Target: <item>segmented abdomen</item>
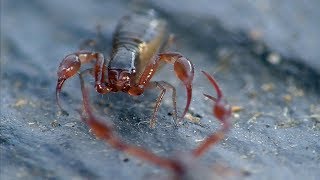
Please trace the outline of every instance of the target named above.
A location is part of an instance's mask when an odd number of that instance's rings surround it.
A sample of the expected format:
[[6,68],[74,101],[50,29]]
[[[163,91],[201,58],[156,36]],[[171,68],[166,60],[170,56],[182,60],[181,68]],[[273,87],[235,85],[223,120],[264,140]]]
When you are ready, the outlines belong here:
[[166,23],[158,18],[154,11],[148,11],[148,12],[126,16],[121,19],[115,31],[113,42],[113,47],[114,51],[121,47],[126,47],[128,50],[138,52],[139,50],[139,45],[142,43],[147,43],[158,37],[161,32],[162,34],[166,27]]

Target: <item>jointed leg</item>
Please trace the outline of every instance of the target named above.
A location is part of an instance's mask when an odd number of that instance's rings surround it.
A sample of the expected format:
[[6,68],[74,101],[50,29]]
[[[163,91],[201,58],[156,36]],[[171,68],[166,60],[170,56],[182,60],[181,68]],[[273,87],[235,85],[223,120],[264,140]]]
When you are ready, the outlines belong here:
[[172,100],[174,109],[174,113],[173,115],[175,120],[177,120],[177,116],[176,99],[176,89],[170,84],[164,81],[159,81],[161,82],[151,82],[148,84],[148,88],[160,88],[161,92],[156,101],[156,106],[155,106],[152,118],[150,122],[150,127],[153,128],[155,127],[156,121],[156,115],[158,111],[163,98],[168,88],[172,89]]
[[96,90],[100,93],[105,93],[109,92],[109,90],[105,85],[105,79],[104,75],[106,66],[104,56],[100,53],[93,52],[87,51],[80,51],[66,56],[61,62],[57,72],[58,78],[56,89],[56,97],[58,105],[61,110],[66,113],[62,108],[60,103],[59,94],[61,91],[63,85],[66,80],[76,74],[80,69],[82,64],[85,64],[95,60],[95,64],[93,69],[94,71],[95,82],[95,86]]
[[[190,170],[189,167],[193,165],[194,159],[192,158],[197,158],[203,154],[209,147],[222,139],[225,133],[230,127],[229,120],[231,113],[230,109],[227,104],[221,106],[224,111],[224,119],[219,119],[219,115],[217,118],[222,122],[224,122],[224,128],[217,133],[211,135],[197,148],[193,151],[191,155],[186,154],[185,153],[186,157],[182,157],[184,161],[173,159],[164,158],[157,155],[149,151],[138,146],[127,144],[120,139],[115,133],[111,125],[107,123],[103,123],[99,118],[94,115],[90,106],[89,96],[82,77],[83,74],[80,74],[81,87],[83,98],[83,103],[84,109],[87,115],[82,117],[84,121],[92,130],[95,135],[99,138],[103,140],[114,148],[118,150],[149,162],[153,164],[167,169],[173,172],[175,176],[173,177],[176,179],[185,179],[185,177],[189,177],[190,172],[186,172]],[[215,102],[214,109],[219,107],[219,102],[222,101],[222,94],[217,88],[217,84],[214,79],[210,76],[208,74],[204,73],[216,89],[218,96],[217,98],[213,98],[212,96],[206,95]],[[200,171],[202,173],[206,171]],[[190,159],[191,161],[187,160]]]
[[214,106],[213,107],[213,113],[218,120],[223,124],[223,126],[219,131],[208,136],[197,148],[193,150],[193,156],[198,157],[208,150],[211,146],[215,144],[224,138],[224,136],[231,126],[230,117],[231,119],[231,108],[224,98],[222,92],[214,78],[208,74],[206,72],[202,71],[214,87],[217,93],[217,98],[213,97],[209,95],[205,94],[204,95],[215,102]]
[[81,88],[83,97],[83,103],[84,109],[87,115],[87,117],[82,116],[83,119],[92,130],[95,135],[99,138],[105,141],[109,144],[114,148],[134,156],[170,170],[176,173],[180,173],[182,170],[179,164],[178,164],[173,160],[165,158],[160,157],[153,153],[140,147],[128,144],[124,142],[115,134],[111,125],[106,123],[102,123],[103,120],[101,120],[94,115],[90,106],[89,96],[82,77],[82,73],[80,75]]
[[158,69],[159,65],[164,62],[169,63],[174,65],[174,70],[177,77],[182,81],[186,88],[187,94],[187,102],[184,110],[181,116],[177,119],[177,123],[184,117],[188,110],[190,105],[192,94],[192,83],[194,75],[194,67],[192,63],[187,59],[179,53],[171,52],[167,52],[169,53],[161,53],[154,57],[151,63],[147,66],[145,70],[141,76],[138,86],[140,89],[145,87],[150,81],[150,80]]

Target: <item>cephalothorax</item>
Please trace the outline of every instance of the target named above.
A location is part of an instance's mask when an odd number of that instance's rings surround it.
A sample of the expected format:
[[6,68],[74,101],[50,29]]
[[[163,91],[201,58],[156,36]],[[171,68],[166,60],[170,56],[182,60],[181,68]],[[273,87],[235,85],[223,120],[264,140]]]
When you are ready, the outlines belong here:
[[[156,115],[164,95],[167,89],[172,89],[172,97],[174,109],[174,117],[177,123],[185,116],[190,105],[192,94],[192,83],[194,75],[194,68],[192,63],[178,52],[164,52],[169,42],[170,36],[167,31],[166,22],[158,17],[152,10],[148,12],[140,14],[134,14],[121,19],[115,31],[113,39],[112,51],[109,58],[105,58],[102,53],[91,51],[80,51],[67,55],[62,61],[58,70],[58,80],[56,90],[57,103],[62,111],[59,98],[59,94],[65,81],[80,71],[82,65],[90,62],[94,62],[94,67],[88,71],[81,72],[81,74],[87,72],[93,75],[95,82],[95,88],[98,93],[105,94],[111,92],[117,92],[121,91],[129,94],[135,96],[141,95],[147,88],[159,88],[161,92],[157,99],[152,118],[149,125],[154,128],[156,121]],[[152,77],[160,68],[165,63],[173,65],[176,76],[180,79],[186,88],[187,94],[187,103],[181,116],[177,117],[176,102],[176,90],[172,85],[164,81],[151,81]]]

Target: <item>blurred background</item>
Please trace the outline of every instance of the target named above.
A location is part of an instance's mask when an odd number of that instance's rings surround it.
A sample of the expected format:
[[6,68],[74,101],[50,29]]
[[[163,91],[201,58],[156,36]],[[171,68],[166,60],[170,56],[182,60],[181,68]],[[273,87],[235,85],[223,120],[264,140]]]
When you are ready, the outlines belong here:
[[[69,116],[63,116],[58,113],[55,98],[56,72],[60,62],[67,54],[77,51],[81,43],[87,39],[96,38],[97,26],[101,26],[102,36],[99,40],[101,51],[107,56],[111,48],[112,34],[117,23],[122,16],[144,9],[154,9],[169,23],[170,31],[176,35],[176,49],[190,59],[195,65],[195,76],[193,100],[185,124],[178,128],[174,127],[171,114],[172,108],[170,95],[166,95],[158,116],[158,123],[155,129],[149,129],[148,124],[158,91],[146,92],[142,97],[131,97],[123,93],[99,95],[91,87],[92,103],[98,115],[112,121],[118,133],[127,142],[145,147],[160,155],[170,156],[177,152],[190,150],[201,142],[209,133],[218,129],[220,125],[211,114],[212,102],[204,99],[203,92],[215,95],[213,89],[200,72],[204,70],[215,76],[230,104],[241,109],[233,114],[233,128],[226,139],[208,152],[201,160],[206,166],[221,166],[240,173],[236,175],[216,174],[224,178],[267,179],[317,179],[320,175],[320,65],[318,48],[320,44],[319,1],[275,0],[244,1],[190,0],[135,1],[63,0],[49,1],[33,0],[27,1],[1,0],[1,38],[0,141],[0,179],[146,179],[165,175],[170,173],[163,169],[117,151],[94,137],[87,126],[81,121],[77,109],[81,109],[81,92],[78,78],[73,78],[66,83],[62,94],[63,106],[69,111]],[[175,77],[170,67],[165,67],[154,79],[171,82],[178,88],[178,107],[181,113],[186,99],[184,90]],[[92,84],[93,80],[88,78],[87,83]]]

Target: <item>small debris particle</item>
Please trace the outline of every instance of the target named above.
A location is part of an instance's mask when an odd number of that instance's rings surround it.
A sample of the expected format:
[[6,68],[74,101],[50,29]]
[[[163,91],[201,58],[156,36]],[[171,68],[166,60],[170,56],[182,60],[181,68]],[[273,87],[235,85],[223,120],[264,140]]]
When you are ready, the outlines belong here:
[[233,115],[232,113],[233,117],[239,119],[237,118],[241,118],[240,117],[239,113],[233,113]]
[[231,109],[232,112],[235,113],[239,112],[245,109],[241,106],[232,106]]
[[257,112],[246,122],[251,123],[255,123],[258,117],[262,116],[264,114],[260,112]]
[[274,85],[273,83],[266,83],[262,85],[261,88],[263,91],[268,92],[273,91],[275,86]]
[[283,100],[287,103],[290,103],[292,100],[292,96],[289,94],[287,94],[283,96]]
[[291,120],[284,122],[278,124],[277,126],[280,128],[290,128],[295,127],[301,124],[301,122],[296,121],[292,119],[293,120]]
[[61,126],[59,122],[56,120],[55,120],[51,122],[51,126],[54,128],[60,126]]
[[267,57],[267,61],[272,64],[274,65],[278,65],[281,61],[281,58],[279,54],[275,53],[270,53]]
[[303,90],[298,88],[295,86],[289,86],[288,91],[289,93],[296,97],[301,97],[305,95],[303,94],[305,94]]
[[72,122],[64,124],[64,126],[69,127],[74,127],[76,124],[76,122]]
[[283,112],[283,116],[285,119],[284,121],[279,123],[277,126],[279,128],[290,128],[295,127],[301,124],[301,122],[294,119],[290,116],[288,112],[288,108],[286,107],[285,107]]
[[195,139],[195,142],[202,142],[206,139]]
[[187,113],[185,116],[185,118],[187,118],[190,122],[199,124],[200,122],[200,118],[198,117],[193,116],[191,113]]
[[57,116],[67,116],[70,114],[66,111],[64,110],[60,110],[58,111],[57,112]]
[[26,99],[18,99],[14,105],[14,107],[20,108],[27,104],[28,103]]

